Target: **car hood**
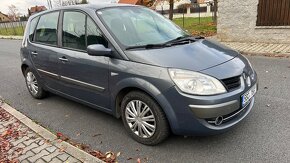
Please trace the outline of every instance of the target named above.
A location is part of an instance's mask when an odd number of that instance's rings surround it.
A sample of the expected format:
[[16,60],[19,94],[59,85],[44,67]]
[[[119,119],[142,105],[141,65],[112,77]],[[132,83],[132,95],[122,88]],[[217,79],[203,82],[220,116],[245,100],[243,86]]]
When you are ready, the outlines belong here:
[[130,60],[133,61],[157,66],[166,67],[176,68],[189,70],[198,71],[204,70],[224,63],[236,57],[239,53],[225,46],[224,46],[213,40],[202,39],[195,42],[189,44],[179,45],[168,47],[156,49],[134,50],[128,50],[124,52]]

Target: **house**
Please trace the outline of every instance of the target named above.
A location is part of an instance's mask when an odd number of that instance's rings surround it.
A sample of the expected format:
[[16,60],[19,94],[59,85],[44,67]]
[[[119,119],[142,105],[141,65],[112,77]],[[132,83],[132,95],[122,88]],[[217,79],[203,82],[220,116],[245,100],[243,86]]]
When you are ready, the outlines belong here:
[[156,0],[119,0],[118,3],[132,4],[135,5],[143,5],[149,7],[153,6],[157,1],[161,1],[159,0],[154,1]]
[[30,16],[36,13],[40,13],[39,12],[47,10],[48,9],[44,6],[37,6],[33,7],[32,6],[29,10],[28,8],[28,15]]
[[6,22],[10,21],[9,17],[7,17],[9,16],[1,12],[0,13],[0,22]]
[[225,41],[251,42],[270,43],[290,43],[290,7],[285,7],[290,5],[290,0],[219,0],[218,9],[217,36],[220,40]]
[[132,4],[135,5],[141,5],[141,3],[142,5],[141,0],[119,0],[118,3]]

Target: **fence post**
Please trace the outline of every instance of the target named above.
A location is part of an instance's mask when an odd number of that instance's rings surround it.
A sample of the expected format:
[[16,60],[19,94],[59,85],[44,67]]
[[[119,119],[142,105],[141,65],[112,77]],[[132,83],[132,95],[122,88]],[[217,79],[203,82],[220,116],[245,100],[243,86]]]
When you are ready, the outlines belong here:
[[211,6],[208,2],[207,5],[207,12],[206,17],[209,17],[211,14]]
[[4,28],[5,26],[6,33],[8,33],[7,26],[6,28],[6,23],[4,23]]
[[14,33],[15,36],[17,34],[16,31],[14,24],[14,22],[12,22],[12,26]]
[[20,21],[20,26],[21,24],[23,34],[24,34],[24,30],[23,23],[24,22]]

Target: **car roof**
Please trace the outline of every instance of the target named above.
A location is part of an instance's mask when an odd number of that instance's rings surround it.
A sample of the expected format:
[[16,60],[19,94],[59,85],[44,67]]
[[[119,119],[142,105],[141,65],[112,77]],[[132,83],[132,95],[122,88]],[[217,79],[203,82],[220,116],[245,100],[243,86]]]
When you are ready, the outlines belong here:
[[32,15],[31,18],[38,17],[36,16],[42,15],[46,13],[53,12],[51,11],[56,11],[64,9],[74,9],[89,10],[87,9],[92,10],[96,10],[94,11],[98,10],[111,7],[120,7],[129,6],[133,7],[134,6],[138,6],[136,5],[127,4],[111,3],[97,3],[95,4],[84,4],[74,5],[59,7],[51,9]]

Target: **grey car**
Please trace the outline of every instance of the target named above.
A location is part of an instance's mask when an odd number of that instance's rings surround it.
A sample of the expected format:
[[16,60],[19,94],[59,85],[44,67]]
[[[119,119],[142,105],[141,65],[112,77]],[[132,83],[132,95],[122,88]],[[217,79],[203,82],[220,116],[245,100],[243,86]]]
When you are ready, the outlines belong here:
[[155,145],[166,139],[170,133],[181,135],[210,135],[225,132],[245,118],[254,106],[254,96],[257,91],[257,75],[248,60],[237,52],[214,41],[192,36],[161,15],[145,7],[131,5],[109,4],[100,4],[98,5],[85,5],[66,7],[50,10],[31,16],[28,21],[21,49],[21,68],[26,81],[27,88],[33,97],[39,99],[44,98],[50,92],[84,104],[110,114],[117,118],[121,118],[129,135],[138,142],[148,145]]

